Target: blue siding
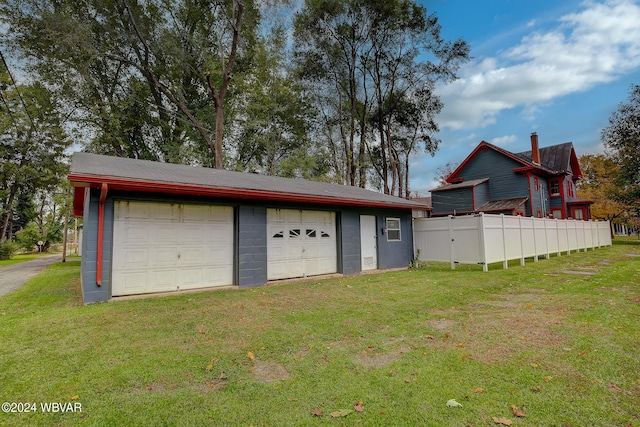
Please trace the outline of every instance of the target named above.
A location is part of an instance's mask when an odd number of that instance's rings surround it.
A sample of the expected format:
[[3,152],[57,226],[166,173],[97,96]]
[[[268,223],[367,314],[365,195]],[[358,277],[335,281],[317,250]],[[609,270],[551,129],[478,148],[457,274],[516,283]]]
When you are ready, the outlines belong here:
[[465,179],[466,181],[478,179],[489,178],[489,196],[490,200],[498,200],[519,197],[529,197],[529,187],[527,177],[520,173],[513,172],[514,168],[522,167],[522,164],[504,155],[493,150],[489,149],[487,152],[479,151],[476,156],[469,163],[459,176]]
[[267,224],[266,207],[262,206],[240,206],[237,210],[236,233],[237,231],[237,255],[236,259],[237,279],[236,281],[240,288],[248,288],[262,285],[267,282]]
[[473,211],[472,196],[472,188],[462,188],[453,190],[433,192],[432,195],[432,205],[434,213],[453,213],[454,211],[459,212],[468,212]]
[[[413,257],[413,238],[411,213],[406,213],[402,211],[390,212],[378,212],[377,240],[378,252],[378,268],[384,269],[408,267],[409,263]],[[401,222],[401,241],[387,241],[387,234],[383,234],[382,229],[386,224],[386,218],[399,218]]]
[[474,197],[475,209],[479,209],[482,205],[489,201],[490,201],[489,193],[488,182],[485,182],[475,187],[473,193]]
[[[81,276],[84,304],[108,301],[111,297],[111,277],[113,242],[114,210],[114,200],[133,200],[174,203],[202,203],[235,206],[235,234],[234,251],[234,283],[242,288],[258,287],[267,283],[267,208],[322,210],[330,210],[336,212],[337,233],[338,272],[348,275],[361,273],[361,262],[360,215],[373,215],[377,217],[378,264],[381,269],[407,267],[413,256],[413,241],[411,211],[361,208],[342,208],[312,205],[288,204],[274,206],[269,204],[241,202],[230,200],[153,195],[138,193],[109,192],[105,204],[104,240],[103,257],[103,282],[101,287],[96,284],[96,267],[99,190],[90,190],[89,196],[85,202]],[[401,219],[401,240],[389,242],[380,225],[385,224],[388,217]]]
[[105,302],[111,297],[111,268],[112,252],[114,207],[113,200],[108,198],[105,202],[104,219],[102,285],[98,286],[96,282],[97,254],[98,207],[99,203],[100,191],[96,189],[91,189],[88,197],[85,201],[83,228],[83,238],[81,278],[83,298],[85,305],[97,302]]

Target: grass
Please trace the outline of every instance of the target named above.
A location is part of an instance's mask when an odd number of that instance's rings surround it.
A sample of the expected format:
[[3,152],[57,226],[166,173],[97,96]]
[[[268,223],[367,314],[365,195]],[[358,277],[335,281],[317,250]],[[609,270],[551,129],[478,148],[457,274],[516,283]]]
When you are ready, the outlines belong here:
[[0,260],[0,267],[2,266],[11,265],[31,260],[47,255],[51,255],[51,253],[44,252],[46,253],[38,253],[20,254],[14,255],[11,259],[5,260]]
[[[0,402],[79,402],[82,413],[0,413],[0,425],[100,425],[361,426],[483,426],[495,425],[493,417],[512,420],[514,426],[640,426],[640,256],[640,244],[628,243],[569,255],[483,272],[475,266],[459,266],[452,272],[447,264],[430,263],[422,269],[269,286],[248,290],[223,290],[82,306],[78,279],[79,261],[54,265],[20,289],[0,299]],[[341,409],[354,411],[343,417],[330,416]],[[464,407],[446,407],[448,399],[454,399]],[[514,407],[526,416],[515,416]]]

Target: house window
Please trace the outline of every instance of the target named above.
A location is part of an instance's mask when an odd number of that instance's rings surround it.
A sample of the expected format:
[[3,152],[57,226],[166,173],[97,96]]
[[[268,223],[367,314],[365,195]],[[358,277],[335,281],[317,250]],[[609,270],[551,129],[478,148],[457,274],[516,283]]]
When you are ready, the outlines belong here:
[[553,211],[552,209],[553,218],[556,219],[562,219],[562,211],[559,209],[554,209]]
[[550,192],[552,196],[556,196],[560,195],[560,183],[558,180],[554,180],[550,182]]
[[537,209],[537,217],[540,218],[542,217],[542,213],[540,209]]
[[534,186],[536,191],[539,191],[539,181],[537,176],[535,176],[534,179]]
[[387,218],[386,221],[387,237],[387,241],[400,241],[401,239],[400,218]]
[[581,209],[575,209],[574,214],[574,218],[577,220],[583,220],[584,218],[583,210]]
[[573,184],[570,180],[569,182],[567,182],[568,189],[568,193],[569,197],[574,197],[574,191]]

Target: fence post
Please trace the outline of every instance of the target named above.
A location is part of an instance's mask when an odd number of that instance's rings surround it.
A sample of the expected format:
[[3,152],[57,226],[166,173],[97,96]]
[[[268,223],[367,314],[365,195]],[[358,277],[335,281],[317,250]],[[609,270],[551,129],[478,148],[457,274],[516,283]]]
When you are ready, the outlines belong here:
[[484,213],[480,213],[475,216],[478,218],[478,224],[477,226],[479,234],[479,238],[481,254],[481,260],[483,267],[483,272],[488,272],[488,263],[486,253],[485,225]]
[[500,214],[501,218],[502,230],[503,252],[504,256],[503,265],[503,269],[508,269],[507,252],[507,243],[506,233],[505,218],[504,214]]
[[448,235],[450,243],[449,247],[450,249],[450,265],[452,270],[456,269],[455,268],[455,248],[454,250],[455,241],[454,236],[452,219],[455,218],[449,214],[448,219]]
[[[521,252],[520,265],[523,266],[525,265],[525,261],[524,252],[525,254],[524,242],[522,226],[522,216],[518,216],[519,225],[520,237],[520,243]],[[535,246],[535,227],[534,229],[534,248]]]
[[547,222],[548,220],[545,216],[544,221],[545,243],[545,256],[547,260],[550,259],[549,241],[547,227]]

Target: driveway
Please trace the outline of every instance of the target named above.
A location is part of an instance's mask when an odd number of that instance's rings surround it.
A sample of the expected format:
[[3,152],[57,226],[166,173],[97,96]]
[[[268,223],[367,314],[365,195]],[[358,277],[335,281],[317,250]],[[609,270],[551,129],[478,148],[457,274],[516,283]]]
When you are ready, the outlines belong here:
[[40,272],[53,263],[61,260],[61,254],[55,254],[51,255],[46,255],[33,260],[23,262],[6,266],[0,266],[0,296],[7,294],[23,285],[27,281],[35,276]]

